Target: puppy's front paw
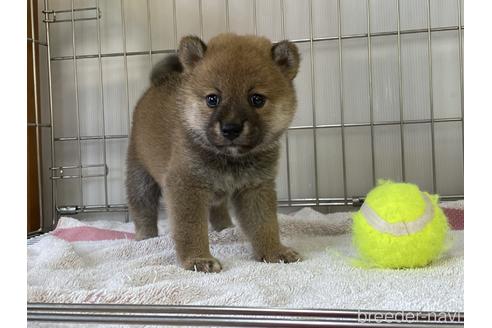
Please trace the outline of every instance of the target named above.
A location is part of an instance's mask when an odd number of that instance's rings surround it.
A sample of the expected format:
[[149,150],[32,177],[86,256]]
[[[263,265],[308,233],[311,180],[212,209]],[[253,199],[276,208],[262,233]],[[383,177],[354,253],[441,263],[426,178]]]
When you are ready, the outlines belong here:
[[269,263],[289,263],[302,261],[301,256],[294,250],[288,247],[282,246],[276,251],[272,252],[265,252],[263,255],[257,256],[257,260]]
[[182,260],[182,264],[185,269],[200,272],[211,272],[216,273],[221,271],[222,270],[222,266],[218,260],[212,257],[208,258],[197,258],[187,259],[183,261]]

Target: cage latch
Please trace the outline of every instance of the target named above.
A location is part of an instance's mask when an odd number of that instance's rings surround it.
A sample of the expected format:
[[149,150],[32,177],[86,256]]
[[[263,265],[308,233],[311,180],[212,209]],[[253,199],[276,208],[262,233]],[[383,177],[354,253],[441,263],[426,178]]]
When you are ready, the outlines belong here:
[[89,7],[85,8],[80,8],[57,10],[43,10],[44,17],[43,22],[48,23],[70,22],[75,21],[83,21],[101,19],[102,15],[100,8],[96,7]]
[[50,179],[54,180],[63,179],[81,179],[102,177],[106,177],[109,173],[109,169],[107,164],[92,164],[88,165],[79,165],[50,167],[51,174]]

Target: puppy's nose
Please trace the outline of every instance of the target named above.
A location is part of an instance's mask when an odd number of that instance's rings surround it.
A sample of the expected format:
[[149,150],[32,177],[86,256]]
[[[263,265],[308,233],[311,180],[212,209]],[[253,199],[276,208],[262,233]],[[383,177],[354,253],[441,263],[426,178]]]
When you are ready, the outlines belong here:
[[241,133],[243,128],[241,124],[232,123],[229,123],[222,125],[221,130],[223,136],[231,141],[238,137]]

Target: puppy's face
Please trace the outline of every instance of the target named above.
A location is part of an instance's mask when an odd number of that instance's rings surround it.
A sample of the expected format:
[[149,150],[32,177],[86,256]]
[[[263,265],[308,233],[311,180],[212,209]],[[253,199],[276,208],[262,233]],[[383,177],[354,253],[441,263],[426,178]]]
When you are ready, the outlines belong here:
[[296,76],[299,64],[299,57],[296,45],[285,41],[273,46],[266,38],[225,34],[212,39],[207,46],[197,37],[186,37],[180,43],[179,56],[185,70],[184,84],[181,98],[185,124],[188,130],[201,145],[216,152],[237,156],[263,149],[276,142],[289,125],[295,112],[296,102],[292,79]]

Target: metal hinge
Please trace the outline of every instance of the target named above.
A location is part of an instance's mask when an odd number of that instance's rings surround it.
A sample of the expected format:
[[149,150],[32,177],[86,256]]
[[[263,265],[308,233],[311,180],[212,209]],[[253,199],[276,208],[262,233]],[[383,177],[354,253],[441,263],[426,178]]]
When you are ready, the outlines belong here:
[[364,202],[364,197],[352,197],[352,206],[357,207],[361,207]]
[[64,206],[60,207],[57,207],[56,209],[57,213],[63,216],[64,215],[74,215],[80,212],[80,207],[78,206]]

